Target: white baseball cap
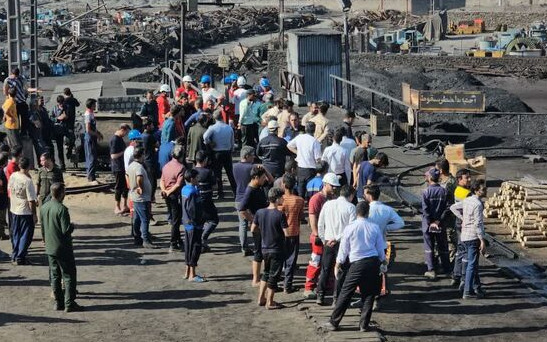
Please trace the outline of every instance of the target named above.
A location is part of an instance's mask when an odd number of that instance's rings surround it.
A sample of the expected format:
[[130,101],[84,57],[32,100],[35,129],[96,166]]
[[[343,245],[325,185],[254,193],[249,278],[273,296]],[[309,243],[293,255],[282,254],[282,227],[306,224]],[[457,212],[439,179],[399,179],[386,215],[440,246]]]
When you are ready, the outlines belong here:
[[333,173],[328,173],[326,174],[325,174],[322,181],[325,183],[329,184],[333,186],[339,187],[340,185],[339,180],[337,175]]
[[270,120],[268,123],[268,129],[271,131],[279,128],[279,124],[278,124],[277,120]]
[[187,75],[185,75],[182,80],[184,82],[193,82],[193,80],[191,76]]

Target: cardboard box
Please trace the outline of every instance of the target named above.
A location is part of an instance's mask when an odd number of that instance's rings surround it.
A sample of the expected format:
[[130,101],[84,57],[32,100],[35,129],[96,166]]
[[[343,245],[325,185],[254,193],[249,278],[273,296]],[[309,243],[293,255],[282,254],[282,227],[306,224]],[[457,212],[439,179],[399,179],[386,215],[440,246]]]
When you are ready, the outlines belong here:
[[475,158],[469,159],[465,159],[450,161],[450,167],[449,171],[454,177],[458,171],[462,169],[467,169],[470,171],[472,179],[481,179],[486,180],[486,166],[487,160],[484,156],[480,156]]
[[451,163],[465,160],[465,149],[464,144],[456,144],[454,145],[449,145],[445,146],[444,150],[445,158]]
[[371,114],[370,117],[370,121],[371,133],[376,136],[383,136],[390,135],[391,129],[391,124],[390,119],[387,115],[379,114]]

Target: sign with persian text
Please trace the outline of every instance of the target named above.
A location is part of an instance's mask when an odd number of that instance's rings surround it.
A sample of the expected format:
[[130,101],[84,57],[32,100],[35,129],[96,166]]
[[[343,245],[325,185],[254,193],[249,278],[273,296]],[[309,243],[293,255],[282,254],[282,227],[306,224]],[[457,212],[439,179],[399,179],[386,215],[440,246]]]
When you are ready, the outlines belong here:
[[419,110],[423,112],[484,112],[485,108],[485,94],[479,91],[425,91],[423,90],[419,92]]

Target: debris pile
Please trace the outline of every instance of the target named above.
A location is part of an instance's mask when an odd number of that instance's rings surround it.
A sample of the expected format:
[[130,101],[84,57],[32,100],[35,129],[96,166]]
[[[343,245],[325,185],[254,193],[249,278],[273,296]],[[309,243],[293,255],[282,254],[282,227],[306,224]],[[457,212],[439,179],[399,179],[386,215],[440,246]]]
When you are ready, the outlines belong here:
[[[410,14],[407,14],[396,10],[374,11],[364,10],[362,13],[350,18],[349,19],[349,23],[350,33],[356,30],[360,31],[364,31],[373,24],[379,22],[387,22],[387,26],[399,28],[402,27],[409,27],[414,26],[424,21],[422,17]],[[332,27],[340,31],[343,31],[343,22],[334,22]]]

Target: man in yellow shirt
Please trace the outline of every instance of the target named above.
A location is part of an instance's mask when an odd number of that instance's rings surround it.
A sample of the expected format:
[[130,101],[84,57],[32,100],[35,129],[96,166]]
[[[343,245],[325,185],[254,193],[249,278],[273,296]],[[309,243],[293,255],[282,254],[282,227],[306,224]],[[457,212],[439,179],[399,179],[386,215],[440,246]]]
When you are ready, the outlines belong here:
[[17,145],[21,145],[20,136],[20,129],[19,120],[16,108],[15,100],[16,92],[16,88],[11,88],[8,92],[8,96],[2,106],[4,113],[3,120],[7,135],[8,145],[12,148]]
[[326,117],[326,114],[329,108],[329,104],[324,103],[319,106],[319,113],[309,120],[310,122],[314,122],[316,126],[314,137],[323,145],[321,146],[326,146],[324,140],[328,134],[328,128],[327,126],[329,121]]

